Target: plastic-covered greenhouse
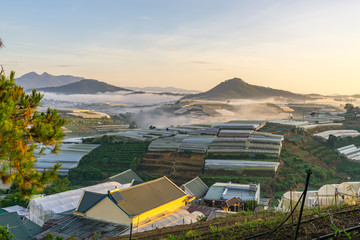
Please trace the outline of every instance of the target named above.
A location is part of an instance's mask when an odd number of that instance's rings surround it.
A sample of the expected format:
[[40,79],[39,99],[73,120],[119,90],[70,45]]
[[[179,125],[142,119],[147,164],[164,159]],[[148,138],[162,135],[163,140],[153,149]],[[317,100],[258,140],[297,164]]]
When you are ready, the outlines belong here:
[[[308,191],[307,194],[305,204],[306,207],[311,208],[317,206],[322,207],[326,207],[339,204],[347,204],[354,205],[359,203],[360,182],[344,182],[340,184],[327,184],[322,186],[319,190],[315,191]],[[277,210],[287,211],[290,206],[290,201],[291,197],[293,202],[293,207],[302,193],[303,192],[292,192],[292,196],[290,194],[290,192],[286,192],[282,197]]]
[[360,135],[360,133],[356,130],[330,130],[328,131],[321,132],[313,135],[319,137],[320,137],[326,140],[328,139],[330,135],[343,138],[344,137],[355,137]]
[[279,162],[258,161],[254,161],[232,160],[224,160],[206,159],[205,162],[205,170],[212,169],[236,170],[250,170],[271,171],[276,172],[276,171],[280,164]]
[[108,190],[112,190],[116,187],[123,188],[130,187],[130,184],[126,184],[122,185],[117,182],[108,182],[78,189],[55,194],[42,197],[31,200],[29,204],[30,220],[41,226],[49,219],[54,215],[58,213],[61,213],[72,210],[76,208],[80,200],[84,190],[93,192],[102,193],[106,194]]

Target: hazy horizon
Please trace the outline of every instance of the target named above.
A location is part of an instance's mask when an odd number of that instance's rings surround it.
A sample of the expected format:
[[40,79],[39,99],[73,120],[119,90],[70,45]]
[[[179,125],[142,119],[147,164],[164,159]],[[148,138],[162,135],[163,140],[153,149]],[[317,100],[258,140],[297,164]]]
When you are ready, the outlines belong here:
[[360,1],[286,1],[282,0],[270,1],[261,0],[251,1],[183,1],[179,2],[159,1],[120,1],[110,0],[105,3],[91,0],[63,1],[41,1],[31,2],[23,0],[13,2],[9,1],[2,4],[3,12],[0,16],[0,36],[6,45],[0,52],[0,62],[7,72],[14,69],[17,77],[32,71],[40,73],[47,72],[53,75],[72,75],[106,82],[117,86],[156,87],[173,87],[201,91],[205,91],[228,79],[238,77],[250,84],[285,90],[305,94],[333,94],[348,95],[359,94],[360,84],[359,78],[360,70],[357,65],[360,57],[360,34],[356,27],[360,19]]

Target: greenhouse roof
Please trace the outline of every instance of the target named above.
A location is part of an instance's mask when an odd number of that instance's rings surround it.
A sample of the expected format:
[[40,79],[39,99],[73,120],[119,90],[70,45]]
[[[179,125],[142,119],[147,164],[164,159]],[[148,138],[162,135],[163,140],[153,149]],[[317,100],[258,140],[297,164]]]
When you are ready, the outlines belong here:
[[212,185],[207,193],[204,198],[206,200],[224,201],[229,199],[233,197],[238,197],[245,201],[254,199],[255,201],[257,191],[259,191],[259,185],[251,184],[243,184],[223,183],[214,183],[216,184]]
[[123,184],[131,183],[133,180],[137,182],[138,183],[140,183],[145,182],[131,169],[129,169],[125,171],[110,177],[109,178],[110,181],[120,182],[118,183]]
[[183,185],[182,187],[186,189],[191,195],[197,198],[200,198],[204,196],[208,190],[209,189],[207,185],[197,176],[197,177],[184,184]]

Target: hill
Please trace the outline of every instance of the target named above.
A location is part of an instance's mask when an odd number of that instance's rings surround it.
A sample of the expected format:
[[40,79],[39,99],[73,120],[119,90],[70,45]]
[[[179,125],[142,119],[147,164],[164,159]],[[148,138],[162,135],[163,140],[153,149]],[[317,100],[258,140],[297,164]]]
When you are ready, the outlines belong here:
[[56,76],[49,74],[45,72],[44,73],[40,75],[35,72],[30,72],[16,79],[16,84],[20,85],[21,86],[25,89],[33,89],[49,87],[54,87],[79,81],[85,78],[80,77],[77,77],[69,75],[64,75]]
[[132,92],[132,90],[125,89],[123,88],[108,84],[107,83],[96,80],[90,79],[83,79],[83,80],[76,82],[56,87],[38,88],[39,91],[47,92],[51,92],[55,93],[71,95],[69,94],[92,94],[108,92],[124,91],[128,91]]
[[234,79],[227,80],[223,82],[211,89],[205,92],[197,94],[189,95],[182,99],[200,99],[215,100],[238,99],[262,99],[270,97],[279,97],[295,99],[304,99],[304,95],[292,93],[292,92],[276,89],[253,85],[247,83],[241,79],[237,78],[232,78]]

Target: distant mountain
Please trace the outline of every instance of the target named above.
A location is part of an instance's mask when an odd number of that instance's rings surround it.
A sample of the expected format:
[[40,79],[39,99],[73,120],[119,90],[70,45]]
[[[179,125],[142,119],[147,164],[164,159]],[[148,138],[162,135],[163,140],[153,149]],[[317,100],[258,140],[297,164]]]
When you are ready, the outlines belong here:
[[235,78],[233,79],[227,80],[223,82],[211,89],[205,92],[197,94],[194,94],[183,97],[183,99],[200,99],[215,100],[238,99],[262,99],[270,97],[279,97],[295,99],[304,99],[304,95],[292,93],[292,92],[270,88],[254,85],[249,84],[242,80],[243,79]]
[[153,92],[162,93],[166,92],[167,93],[178,93],[185,94],[194,93],[198,93],[201,91],[193,90],[184,89],[172,87],[142,87],[144,88],[136,87],[128,87],[128,89],[130,89],[138,91]]
[[77,82],[64,85],[56,87],[52,87],[42,88],[37,89],[37,90],[45,92],[50,92],[69,95],[72,94],[92,94],[108,92],[125,91],[133,92],[134,91],[130,90],[112,85],[97,80],[89,79],[84,79],[82,80]]
[[40,75],[34,72],[30,72],[20,77],[15,80],[17,84],[21,86],[25,89],[35,89],[47,87],[54,87],[63,85],[79,81],[85,78],[80,77],[77,77],[69,75],[54,76],[45,72],[44,73]]

